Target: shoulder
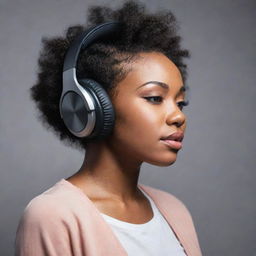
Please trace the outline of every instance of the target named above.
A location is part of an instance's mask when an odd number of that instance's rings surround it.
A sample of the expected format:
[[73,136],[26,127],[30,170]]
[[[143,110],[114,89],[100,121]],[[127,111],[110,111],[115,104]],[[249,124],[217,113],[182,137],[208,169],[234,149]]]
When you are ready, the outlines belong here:
[[153,197],[154,197],[155,200],[159,201],[163,201],[167,200],[168,202],[177,205],[175,206],[186,207],[183,202],[174,195],[166,191],[156,188],[147,185],[141,184],[138,185],[142,188],[142,189]]
[[[76,237],[77,231],[77,223],[76,214],[74,214],[72,203],[76,198],[76,194],[61,186],[58,182],[57,184],[32,199],[25,208],[21,217],[16,231],[15,248],[17,255],[28,255],[26,256],[35,255],[71,255],[70,238],[72,236]],[[74,204],[79,205],[77,201]]]
[[189,249],[193,255],[202,255],[196,231],[192,217],[187,207],[182,201],[172,194],[168,192],[155,188],[141,184],[140,186],[145,192],[149,194],[159,209],[166,219],[171,225],[175,230],[175,231],[180,237]]
[[169,210],[174,211],[178,213],[182,213],[186,215],[187,217],[191,218],[191,215],[188,209],[184,203],[178,198],[174,195],[166,191],[143,184],[139,184],[139,185],[145,192],[149,194],[156,204],[169,209]]
[[54,219],[59,218],[64,215],[63,212],[64,209],[62,201],[57,199],[56,197],[49,196],[41,194],[31,200],[27,205],[24,210],[22,218],[31,221],[29,222],[42,221],[48,221],[51,219],[56,218]]
[[149,195],[155,203],[158,208],[167,220],[177,227],[183,232],[184,231],[188,234],[190,234],[190,239],[191,237],[195,239],[194,241],[197,241],[197,236],[195,228],[193,219],[191,214],[187,207],[182,201],[172,194],[163,190],[162,190],[141,184],[141,188],[144,189],[145,192],[149,194]]
[[81,205],[85,208],[91,206],[85,203],[81,204],[81,199],[80,195],[75,193],[67,187],[62,185],[59,181],[57,183],[42,193],[33,198],[26,206],[23,212],[22,219],[21,217],[22,222],[31,224],[36,225],[44,225],[47,223],[51,224],[54,223],[62,222],[68,219],[74,218],[77,212],[81,212]]

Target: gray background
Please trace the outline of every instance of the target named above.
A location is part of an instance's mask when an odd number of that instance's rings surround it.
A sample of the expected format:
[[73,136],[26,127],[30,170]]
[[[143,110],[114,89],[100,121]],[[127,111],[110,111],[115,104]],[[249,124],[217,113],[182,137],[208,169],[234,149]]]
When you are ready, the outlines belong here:
[[[192,55],[189,61],[189,73],[188,84],[191,89],[191,99],[190,104],[185,111],[188,117],[188,125],[183,146],[174,165],[165,168],[144,164],[140,178],[141,183],[165,190],[175,195],[185,203],[193,217],[203,254],[212,256],[229,255],[256,255],[256,228],[255,219],[256,215],[255,196],[255,137],[256,125],[255,116],[256,106],[255,102],[256,94],[255,78],[256,66],[255,50],[256,36],[256,4],[255,0],[215,1],[160,0],[146,2],[150,10],[165,8],[173,10],[180,23],[180,32],[183,37],[183,46],[190,49]],[[61,34],[68,25],[84,21],[86,7],[94,1],[70,0],[27,0],[5,1],[1,0],[0,7],[0,57],[0,132],[0,161],[1,165],[0,178],[0,245],[1,255],[13,255],[13,243],[18,222],[24,208],[31,199],[54,184],[60,179],[68,176],[77,171],[83,161],[83,155],[59,142],[53,133],[47,131],[36,118],[35,106],[29,98],[28,90],[36,80],[36,65],[42,35],[52,36]],[[110,6],[120,5],[120,1],[108,0]],[[99,4],[104,1],[96,0]]]

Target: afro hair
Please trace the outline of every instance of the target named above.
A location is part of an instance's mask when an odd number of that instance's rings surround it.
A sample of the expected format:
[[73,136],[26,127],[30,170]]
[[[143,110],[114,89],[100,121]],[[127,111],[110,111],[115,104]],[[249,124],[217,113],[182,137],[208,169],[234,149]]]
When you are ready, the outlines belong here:
[[181,48],[180,44],[181,38],[177,33],[178,24],[174,15],[171,11],[160,11],[155,14],[148,13],[143,4],[133,1],[126,1],[119,9],[115,10],[105,6],[93,6],[89,7],[87,15],[87,21],[85,25],[77,25],[71,26],[65,31],[65,35],[61,37],[42,38],[42,47],[38,61],[38,74],[36,83],[30,89],[30,93],[31,99],[35,102],[39,112],[38,118],[46,128],[52,130],[64,144],[75,148],[79,150],[85,150],[88,143],[88,139],[75,137],[66,127],[60,116],[59,109],[59,102],[62,90],[62,71],[65,54],[73,40],[82,33],[91,27],[109,21],[118,21],[124,24],[121,31],[114,40],[110,40],[98,41],[87,48],[86,51],[81,51],[77,63],[77,77],[84,77],[93,79],[100,83],[111,96],[115,87],[128,73],[130,69],[128,64],[133,62],[140,52],[150,52],[155,51],[160,52],[167,56],[179,69],[184,81],[186,80],[186,71],[187,65],[183,62],[183,58],[190,56],[189,51]]

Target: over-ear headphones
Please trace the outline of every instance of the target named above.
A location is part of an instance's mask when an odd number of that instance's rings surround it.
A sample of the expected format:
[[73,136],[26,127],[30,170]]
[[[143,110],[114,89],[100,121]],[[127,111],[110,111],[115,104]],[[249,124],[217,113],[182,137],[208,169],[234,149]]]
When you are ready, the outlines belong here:
[[121,23],[113,21],[114,22],[109,22],[98,25],[90,29],[73,41],[66,54],[63,69],[63,88],[59,104],[60,114],[66,126],[71,133],[76,136],[90,139],[95,138],[102,138],[110,134],[113,128],[115,119],[115,115],[113,106],[107,93],[103,87],[97,81],[87,78],[77,79],[76,68],[78,58],[80,51],[84,49],[96,41],[105,37],[119,32],[121,27]]

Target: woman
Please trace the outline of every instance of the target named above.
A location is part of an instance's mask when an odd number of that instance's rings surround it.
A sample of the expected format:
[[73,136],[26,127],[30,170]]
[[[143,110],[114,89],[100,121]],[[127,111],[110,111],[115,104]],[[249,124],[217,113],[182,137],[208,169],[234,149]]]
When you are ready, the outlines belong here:
[[[30,201],[25,210],[18,228],[16,238],[16,255],[80,256],[85,255],[201,255],[198,239],[190,213],[181,201],[167,192],[138,183],[141,164],[146,162],[159,166],[169,166],[175,162],[179,151],[186,127],[186,117],[182,110],[185,105],[186,88],[184,84],[186,76],[186,66],[183,62],[183,57],[189,57],[189,52],[180,48],[180,38],[176,33],[176,23],[174,15],[170,11],[153,14],[147,13],[143,5],[128,0],[119,10],[112,10],[106,7],[90,7],[89,12],[89,21],[87,26],[71,26],[64,37],[44,39],[44,46],[39,59],[40,70],[37,83],[31,88],[31,95],[41,112],[41,120],[58,135],[63,142],[86,152],[81,168],[69,178],[62,179],[46,191]],[[113,127],[106,132],[95,134],[93,130],[82,135],[70,129],[69,119],[65,117],[65,105],[61,92],[67,84],[65,71],[74,69],[66,69],[67,52],[82,33],[91,27],[113,21],[123,24],[118,31],[97,41],[80,51],[75,70],[74,79],[90,78],[102,85],[111,101],[109,107],[113,107]],[[62,67],[64,71],[62,81]]]

